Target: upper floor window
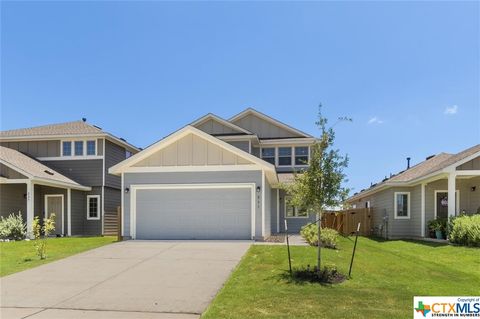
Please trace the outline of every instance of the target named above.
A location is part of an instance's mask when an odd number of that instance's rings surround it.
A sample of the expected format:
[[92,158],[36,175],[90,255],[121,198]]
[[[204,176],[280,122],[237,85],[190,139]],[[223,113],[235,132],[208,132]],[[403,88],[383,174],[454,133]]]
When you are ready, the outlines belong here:
[[409,219],[410,217],[410,193],[408,192],[395,192],[394,195],[394,218],[397,219]]
[[281,166],[291,166],[292,164],[292,148],[290,147],[279,147],[278,150],[278,165]]
[[94,140],[90,140],[86,142],[86,154],[89,155],[96,155],[96,141]]
[[74,152],[75,156],[81,156],[83,155],[83,151],[84,143],[83,141],[75,141],[74,144]]
[[77,157],[92,156],[97,156],[97,142],[94,138],[93,140],[66,140],[61,142],[61,156],[67,157],[73,156]]
[[62,156],[71,156],[72,154],[72,142],[70,141],[65,141],[63,142],[62,143]]
[[262,159],[274,165],[275,165],[275,148],[262,148],[261,155]]
[[307,147],[302,147],[295,147],[295,165],[308,165],[309,155],[309,148]]

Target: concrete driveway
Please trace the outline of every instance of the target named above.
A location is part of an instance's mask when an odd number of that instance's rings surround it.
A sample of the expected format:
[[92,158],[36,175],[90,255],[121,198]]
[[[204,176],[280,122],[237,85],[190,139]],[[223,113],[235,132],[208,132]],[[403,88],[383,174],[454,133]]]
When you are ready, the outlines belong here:
[[127,241],[109,245],[15,274],[0,279],[1,291],[1,318],[116,318],[120,319],[127,318],[169,318],[173,319],[188,318],[198,318],[214,297],[251,244],[247,241]]

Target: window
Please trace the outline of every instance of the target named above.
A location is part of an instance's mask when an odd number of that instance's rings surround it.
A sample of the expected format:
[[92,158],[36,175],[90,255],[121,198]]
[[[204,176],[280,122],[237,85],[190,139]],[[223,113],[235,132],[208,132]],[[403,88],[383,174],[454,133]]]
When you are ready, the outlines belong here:
[[290,217],[308,217],[308,213],[307,210],[301,207],[297,207],[292,205],[290,196],[286,196],[285,199],[285,210],[286,214],[285,214],[287,218]]
[[65,156],[71,156],[72,154],[72,149],[71,142],[69,141],[65,141],[63,142],[62,143],[62,155]]
[[410,217],[410,193],[408,192],[395,192],[394,195],[394,218],[397,219],[409,219]]
[[100,195],[87,195],[87,219],[90,220],[99,220],[100,218],[99,208],[100,200]]
[[77,156],[82,156],[83,154],[83,148],[84,142],[82,141],[75,141],[74,144],[74,155]]
[[274,165],[275,165],[275,148],[262,148],[261,155],[262,155],[262,159]]
[[94,140],[90,140],[86,142],[86,155],[96,155],[96,141]]
[[292,157],[292,148],[290,147],[279,147],[278,150],[278,165],[281,166],[291,166],[292,164],[292,160],[291,155]]
[[308,159],[309,148],[307,147],[295,147],[295,165],[308,165]]

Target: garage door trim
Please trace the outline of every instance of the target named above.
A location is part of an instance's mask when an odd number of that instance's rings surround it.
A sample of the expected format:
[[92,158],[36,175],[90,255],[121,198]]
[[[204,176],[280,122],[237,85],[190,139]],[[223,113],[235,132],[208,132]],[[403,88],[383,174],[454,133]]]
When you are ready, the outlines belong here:
[[203,184],[140,184],[130,185],[131,192],[130,213],[130,232],[132,240],[136,238],[136,194],[137,190],[159,190],[163,189],[167,190],[176,189],[238,189],[245,188],[250,189],[251,193],[251,239],[254,239],[255,229],[255,183],[207,183]]

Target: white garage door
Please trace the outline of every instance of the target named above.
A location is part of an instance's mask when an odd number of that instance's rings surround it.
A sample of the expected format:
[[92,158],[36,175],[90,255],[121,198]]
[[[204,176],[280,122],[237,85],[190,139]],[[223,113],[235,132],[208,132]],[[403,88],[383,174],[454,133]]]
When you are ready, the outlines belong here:
[[134,191],[132,225],[132,233],[134,238],[139,239],[251,239],[253,235],[253,198],[254,186],[250,184],[205,184],[201,185],[167,185],[145,186],[133,186]]

